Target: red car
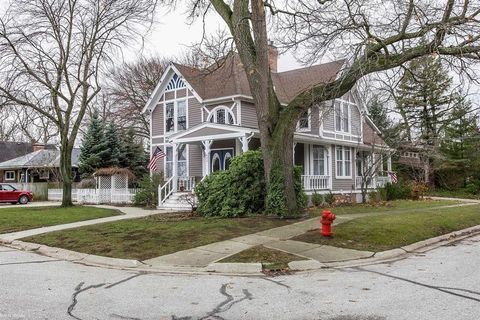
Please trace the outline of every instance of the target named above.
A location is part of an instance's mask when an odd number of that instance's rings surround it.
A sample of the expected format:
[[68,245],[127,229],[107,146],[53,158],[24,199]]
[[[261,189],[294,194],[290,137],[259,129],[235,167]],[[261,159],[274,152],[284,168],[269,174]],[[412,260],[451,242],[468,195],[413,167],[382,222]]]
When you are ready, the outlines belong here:
[[26,204],[29,202],[33,201],[33,195],[31,191],[18,190],[14,187],[8,184],[0,183],[0,203],[3,202],[9,202],[13,204],[19,203],[22,204]]

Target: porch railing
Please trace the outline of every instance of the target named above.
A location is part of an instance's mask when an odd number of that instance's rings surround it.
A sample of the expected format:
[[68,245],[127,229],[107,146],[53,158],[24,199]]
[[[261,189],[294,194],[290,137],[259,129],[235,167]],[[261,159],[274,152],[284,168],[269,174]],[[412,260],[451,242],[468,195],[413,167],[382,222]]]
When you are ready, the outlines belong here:
[[158,196],[159,206],[162,206],[163,204],[174,191],[174,185],[175,177],[171,177],[165,184],[159,187],[159,194]]
[[326,190],[330,189],[330,176],[326,175],[302,175],[301,177],[304,190],[308,191],[309,190]]
[[[391,177],[387,176],[374,176],[370,178],[369,178],[367,182],[367,188],[371,189],[376,188],[384,188],[387,183],[391,183]],[[361,190],[363,177],[361,176],[357,176],[356,179],[356,188]]]
[[177,191],[181,191],[189,192],[194,190],[196,183],[196,177],[194,176],[183,176],[177,178]]

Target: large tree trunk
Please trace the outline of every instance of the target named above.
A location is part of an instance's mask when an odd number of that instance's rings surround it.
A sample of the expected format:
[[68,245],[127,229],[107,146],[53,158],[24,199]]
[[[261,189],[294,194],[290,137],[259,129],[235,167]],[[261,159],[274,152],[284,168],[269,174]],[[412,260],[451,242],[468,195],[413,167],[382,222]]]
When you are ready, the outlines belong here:
[[269,130],[266,130],[267,126],[260,122],[261,132],[261,140],[265,171],[267,182],[267,190],[266,209],[271,213],[283,216],[296,215],[299,209],[294,184],[293,142],[294,130],[295,126],[292,126],[292,119],[283,117],[276,126],[272,134],[269,134]]
[[60,158],[60,169],[62,180],[63,193],[62,202],[62,207],[69,207],[73,206],[72,199],[72,165],[71,161],[73,146],[69,143],[68,138],[61,137]]

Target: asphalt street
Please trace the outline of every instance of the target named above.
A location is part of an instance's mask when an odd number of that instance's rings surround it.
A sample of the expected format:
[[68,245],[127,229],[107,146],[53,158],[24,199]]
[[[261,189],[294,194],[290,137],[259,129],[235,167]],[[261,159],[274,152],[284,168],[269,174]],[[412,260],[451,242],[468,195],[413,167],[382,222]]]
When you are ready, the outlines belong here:
[[247,277],[208,275],[146,274],[127,271],[90,267],[52,259],[32,253],[18,251],[0,246],[0,319],[111,319],[115,320],[152,319],[317,319],[340,320],[357,319],[361,320],[398,319],[480,319],[480,235],[463,241],[391,263],[352,268],[333,269],[275,277]]

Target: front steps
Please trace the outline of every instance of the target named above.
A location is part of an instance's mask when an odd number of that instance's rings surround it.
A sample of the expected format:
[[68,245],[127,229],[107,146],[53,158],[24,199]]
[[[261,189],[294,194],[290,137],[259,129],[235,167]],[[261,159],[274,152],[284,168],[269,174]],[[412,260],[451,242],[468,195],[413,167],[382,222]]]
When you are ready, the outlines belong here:
[[190,211],[192,208],[190,204],[180,198],[185,195],[190,194],[189,192],[173,192],[168,198],[161,206],[158,206],[158,209],[177,210],[186,211]]

